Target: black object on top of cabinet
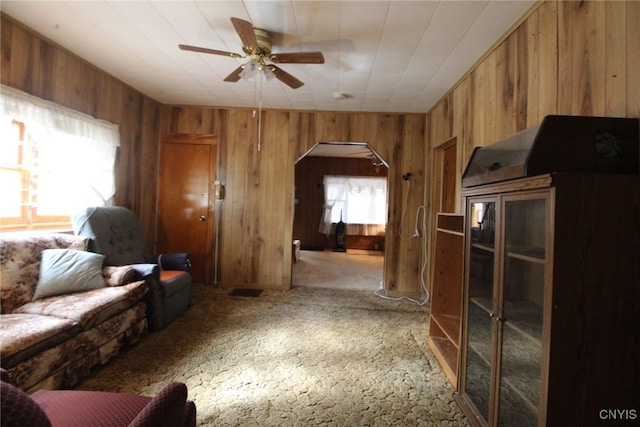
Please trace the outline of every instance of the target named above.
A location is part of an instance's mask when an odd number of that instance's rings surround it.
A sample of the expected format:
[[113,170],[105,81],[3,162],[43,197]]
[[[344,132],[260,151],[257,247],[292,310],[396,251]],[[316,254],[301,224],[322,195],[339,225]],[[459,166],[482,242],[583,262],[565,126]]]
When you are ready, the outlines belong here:
[[462,187],[469,187],[556,172],[639,174],[639,120],[634,118],[622,118],[548,115],[539,125],[527,129],[486,147],[476,147],[462,177]]

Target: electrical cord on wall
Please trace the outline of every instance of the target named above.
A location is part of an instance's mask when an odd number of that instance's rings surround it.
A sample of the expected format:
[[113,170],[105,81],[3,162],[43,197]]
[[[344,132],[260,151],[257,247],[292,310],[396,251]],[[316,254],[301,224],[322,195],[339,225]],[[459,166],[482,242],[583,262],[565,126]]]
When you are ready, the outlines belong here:
[[[408,198],[410,191],[410,173],[406,173],[402,177],[408,185],[404,195],[399,230],[399,235],[402,240],[410,240],[414,238],[418,238],[423,237],[422,244],[422,262],[420,272],[420,279],[421,287],[424,293],[425,297],[419,300],[414,298],[406,297],[392,297],[384,294],[384,281],[380,281],[380,286],[375,293],[382,298],[394,300],[407,300],[422,306],[428,302],[430,298],[430,294],[428,290],[425,278],[425,274],[428,261],[427,252],[427,241],[426,208],[423,204],[417,208],[416,213],[414,232],[411,236],[403,236],[402,231],[402,225],[406,214]],[[422,230],[419,229],[419,223],[420,217],[422,220]]]
[[419,213],[421,206],[419,207],[417,212],[416,217],[415,225],[413,234],[409,236],[403,236],[402,230],[402,226],[406,212],[406,208],[410,191],[411,183],[408,178],[409,178],[410,174],[405,174],[403,177],[407,183],[407,190],[404,192],[402,208],[402,212],[400,220],[399,235],[402,240],[410,240],[414,238],[420,237],[420,232],[418,228]]

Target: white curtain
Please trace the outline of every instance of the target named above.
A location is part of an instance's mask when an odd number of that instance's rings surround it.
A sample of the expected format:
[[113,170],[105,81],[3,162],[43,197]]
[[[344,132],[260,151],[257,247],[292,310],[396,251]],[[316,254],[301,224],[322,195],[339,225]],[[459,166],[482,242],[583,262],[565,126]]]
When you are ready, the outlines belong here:
[[382,177],[324,176],[325,201],[319,231],[324,234],[330,235],[335,233],[335,224],[342,220],[346,225],[346,235],[384,235],[387,215],[387,179]]
[[118,126],[17,90],[8,86],[2,85],[0,95],[0,118],[4,121],[17,120],[25,124],[26,129],[38,145],[38,173],[45,178],[40,184],[48,187],[39,189],[39,197],[58,197],[58,205],[65,204],[71,212],[85,206],[111,204],[115,191],[114,167],[117,149],[120,145],[120,138]]

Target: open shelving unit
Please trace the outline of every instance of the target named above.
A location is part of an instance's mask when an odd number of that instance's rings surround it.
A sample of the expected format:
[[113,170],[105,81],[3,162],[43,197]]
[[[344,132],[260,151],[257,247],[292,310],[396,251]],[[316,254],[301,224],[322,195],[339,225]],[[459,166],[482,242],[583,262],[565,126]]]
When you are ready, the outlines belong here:
[[458,372],[460,352],[462,305],[464,244],[464,217],[458,214],[438,213],[436,223],[435,255],[433,268],[428,342],[447,377],[456,391],[458,386]]

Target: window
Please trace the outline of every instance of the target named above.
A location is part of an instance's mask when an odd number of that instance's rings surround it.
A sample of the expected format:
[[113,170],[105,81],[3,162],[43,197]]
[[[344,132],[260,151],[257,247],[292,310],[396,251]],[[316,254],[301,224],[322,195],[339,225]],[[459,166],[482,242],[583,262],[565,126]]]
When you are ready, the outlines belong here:
[[53,190],[60,185],[55,175],[38,166],[41,161],[46,166],[46,155],[43,160],[38,154],[38,146],[27,132],[24,123],[13,120],[2,124],[2,143],[0,147],[0,153],[2,160],[0,164],[0,198],[3,202],[0,208],[0,216],[2,220],[2,228],[24,229],[37,224],[44,226],[63,226],[69,224],[69,217],[65,209],[64,200],[59,200]]
[[352,235],[384,235],[387,215],[387,177],[324,176],[325,200],[324,210],[319,231],[324,234],[333,234],[334,230],[332,226],[341,220],[346,223],[346,233]]
[[3,85],[0,106],[0,177],[0,231],[25,230],[39,228],[66,228],[70,226],[70,216],[84,207],[109,204],[115,190],[113,167],[117,148],[119,144],[119,134],[116,126],[37,98]]

